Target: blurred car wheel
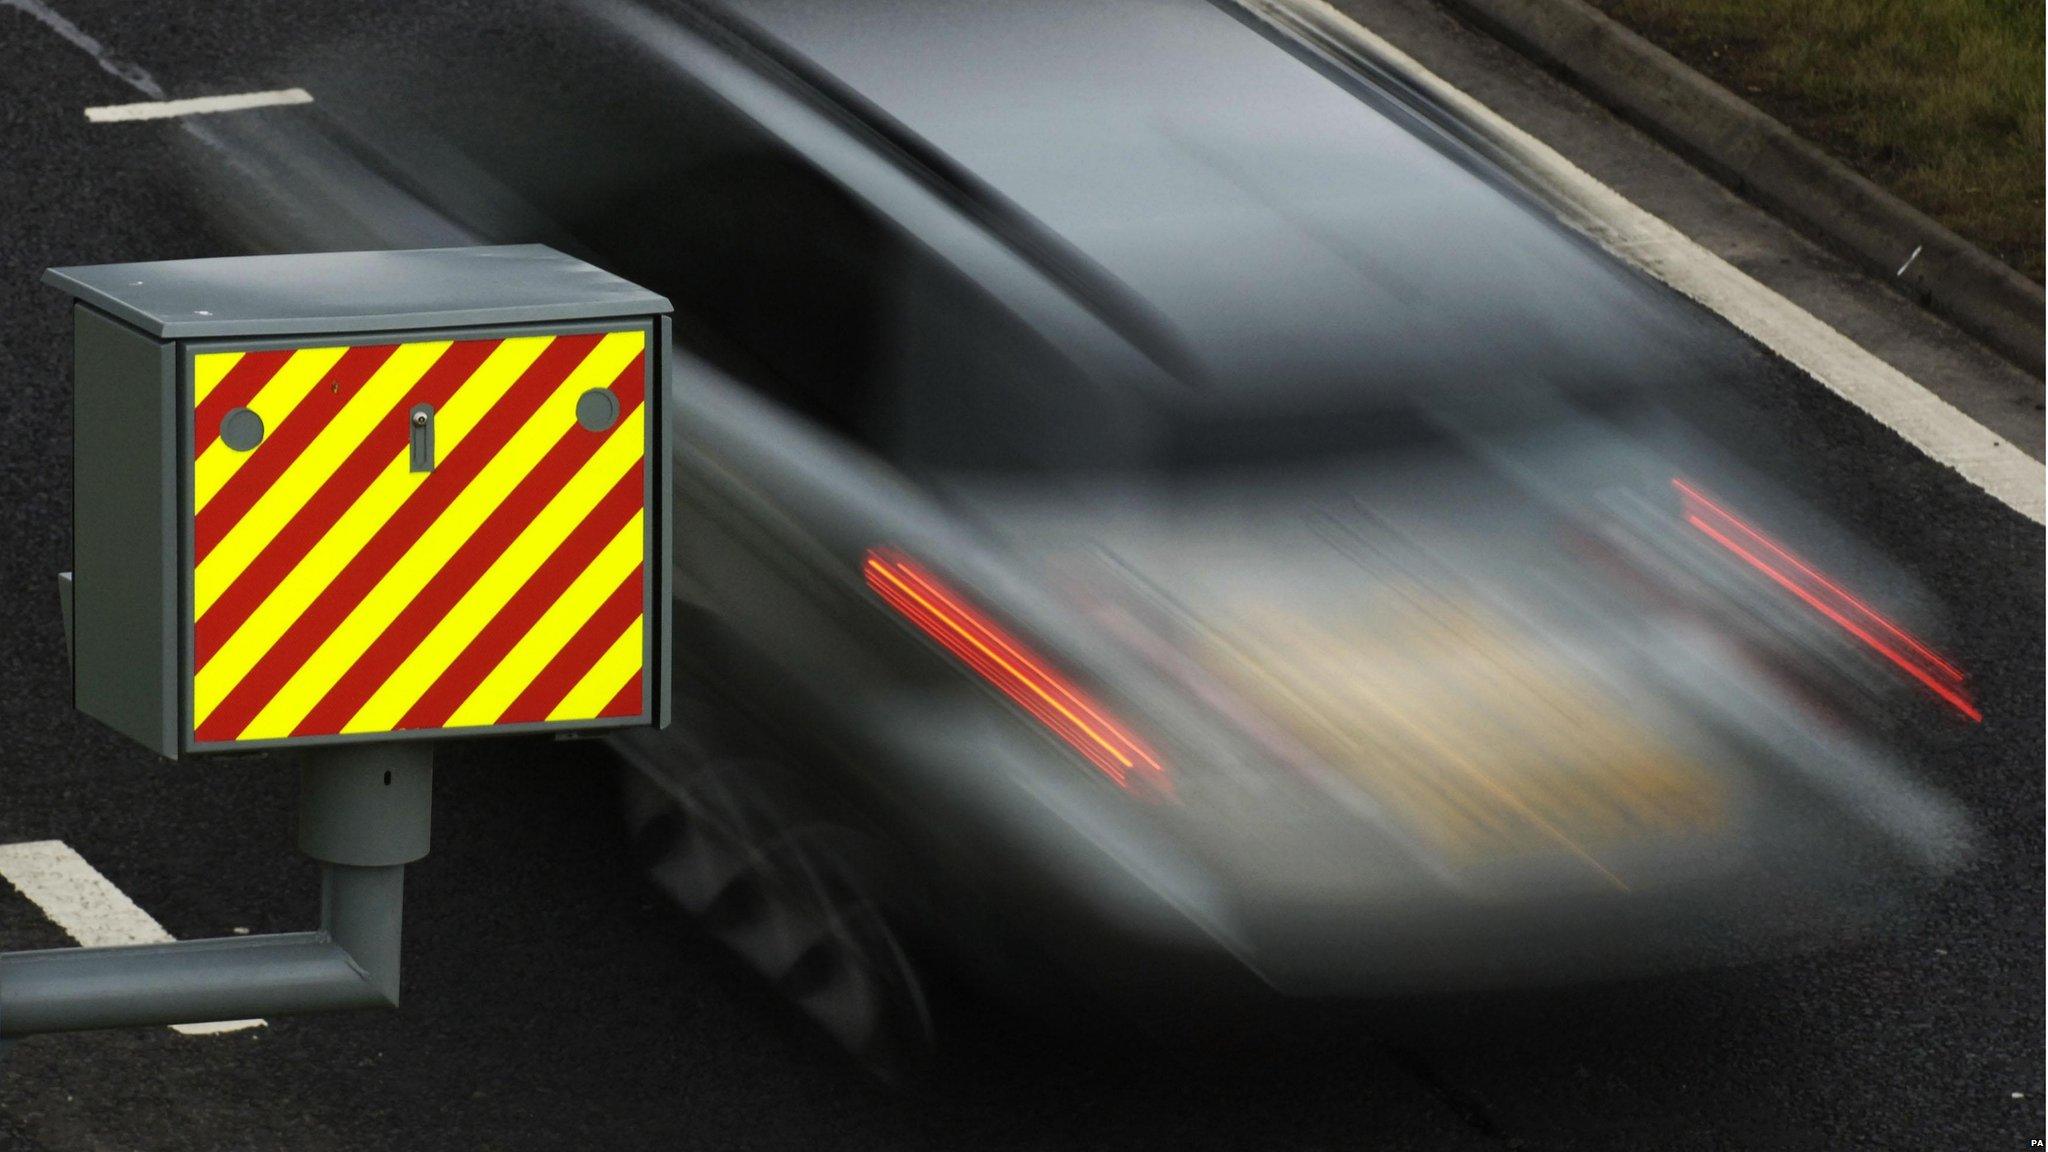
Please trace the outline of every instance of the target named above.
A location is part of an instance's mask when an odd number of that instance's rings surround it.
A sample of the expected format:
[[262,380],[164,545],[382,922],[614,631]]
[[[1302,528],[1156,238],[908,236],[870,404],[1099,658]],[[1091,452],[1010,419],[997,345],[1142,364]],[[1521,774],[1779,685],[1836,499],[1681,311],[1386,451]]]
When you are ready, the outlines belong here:
[[922,979],[863,875],[883,849],[861,830],[833,821],[795,789],[777,786],[792,770],[773,760],[716,754],[705,734],[719,730],[718,718],[694,707],[683,714],[652,756],[646,744],[622,749],[622,802],[635,856],[659,889],[770,982],[871,1074],[892,1087],[915,1083],[929,1064],[936,1037]]

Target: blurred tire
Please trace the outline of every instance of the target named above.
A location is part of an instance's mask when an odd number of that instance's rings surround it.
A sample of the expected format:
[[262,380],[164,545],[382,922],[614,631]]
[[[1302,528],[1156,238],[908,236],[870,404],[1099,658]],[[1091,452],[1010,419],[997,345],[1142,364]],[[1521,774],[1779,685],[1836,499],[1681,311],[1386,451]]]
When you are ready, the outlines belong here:
[[736,741],[720,716],[701,704],[681,709],[670,731],[634,733],[611,742],[622,758],[622,807],[635,858],[668,898],[773,985],[777,991],[877,1079],[894,1087],[921,1081],[931,1062],[936,1038],[923,982],[869,882],[887,847],[862,830],[832,819],[789,766],[771,757],[728,753]]

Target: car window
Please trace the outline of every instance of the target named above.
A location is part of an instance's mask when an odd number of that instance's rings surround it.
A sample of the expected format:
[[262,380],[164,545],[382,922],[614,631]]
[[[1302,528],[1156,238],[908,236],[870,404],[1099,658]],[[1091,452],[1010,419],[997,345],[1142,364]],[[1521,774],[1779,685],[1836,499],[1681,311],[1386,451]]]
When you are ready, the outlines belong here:
[[922,242],[879,216],[787,146],[708,96],[694,106],[671,100],[662,160],[615,171],[602,195],[592,195],[588,172],[575,199],[560,210],[580,242],[606,255],[611,267],[668,295],[678,308],[679,325],[723,346],[712,351],[745,385],[910,470],[1070,468],[1120,455],[1106,396],[1021,320]]
[[506,109],[482,118],[454,109],[438,119],[458,147],[560,232],[546,237],[671,298],[678,337],[746,386],[909,470],[1066,468],[1127,455],[1104,404],[1112,403],[1032,328],[916,236],[874,211],[782,140],[696,82],[652,61],[610,53],[605,70],[584,75],[579,53],[505,97]]

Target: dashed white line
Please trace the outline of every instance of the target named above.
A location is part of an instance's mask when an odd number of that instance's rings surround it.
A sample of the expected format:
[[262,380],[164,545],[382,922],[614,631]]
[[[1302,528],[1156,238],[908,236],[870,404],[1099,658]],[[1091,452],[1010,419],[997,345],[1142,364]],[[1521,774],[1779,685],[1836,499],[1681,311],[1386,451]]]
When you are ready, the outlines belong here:
[[[163,943],[174,940],[154,919],[68,845],[54,840],[0,845],[0,876],[81,946],[92,947]],[[264,1026],[262,1019],[186,1023],[173,1026],[176,1031],[189,1035],[210,1034]]]
[[[117,56],[98,39],[40,0],[0,0],[0,7],[10,7],[23,12],[45,25],[66,41],[91,56],[101,69],[121,80],[151,100],[129,104],[89,107],[84,110],[87,120],[98,123],[170,118],[236,111],[262,107],[311,103],[314,97],[301,88],[172,100],[149,72],[137,63]],[[189,130],[212,143],[206,133],[188,126]]]
[[1400,73],[1409,83],[1480,130],[1528,176],[1571,206],[1594,237],[1611,251],[1718,314],[1931,457],[2037,524],[2048,520],[2048,472],[2024,452],[1798,306],[1595,179],[1549,147],[1322,0],[1241,0],[1249,9],[1292,33],[1305,27],[1339,39]]
[[301,87],[281,90],[145,102],[85,108],[87,120],[97,123],[134,121],[231,112],[266,107],[313,103],[313,96]]
[[92,56],[101,68],[146,95],[156,99],[163,99],[166,94],[159,84],[139,65],[116,56],[98,40],[85,32],[65,17],[38,0],[0,0],[0,4],[20,10],[42,23],[68,42]]

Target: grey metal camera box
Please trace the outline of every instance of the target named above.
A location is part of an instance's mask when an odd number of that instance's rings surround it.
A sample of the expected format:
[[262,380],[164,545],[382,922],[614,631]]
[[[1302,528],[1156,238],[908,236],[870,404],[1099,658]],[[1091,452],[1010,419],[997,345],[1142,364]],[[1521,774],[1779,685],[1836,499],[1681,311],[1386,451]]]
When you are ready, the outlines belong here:
[[44,279],[75,297],[73,680],[79,709],[164,755],[310,744],[665,724],[670,666],[669,303],[661,297],[552,249],[524,246],[244,257],[51,269]]

